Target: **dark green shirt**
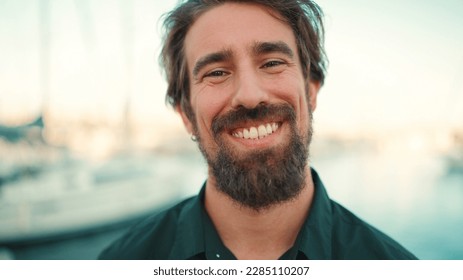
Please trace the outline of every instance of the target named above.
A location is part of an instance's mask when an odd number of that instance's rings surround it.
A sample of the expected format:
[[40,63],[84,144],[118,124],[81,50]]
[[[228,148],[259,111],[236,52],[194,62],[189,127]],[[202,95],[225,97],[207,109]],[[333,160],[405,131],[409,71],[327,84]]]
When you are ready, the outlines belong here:
[[[204,185],[198,196],[192,197],[161,213],[148,218],[135,226],[126,234],[102,252],[99,259],[210,259],[236,259],[234,255],[225,247],[204,208]],[[282,255],[280,259],[415,259],[416,257],[383,233],[363,221],[346,209],[329,198],[323,185],[317,173],[312,169],[312,177],[314,182],[315,190],[313,201],[308,217],[300,231],[293,247]]]

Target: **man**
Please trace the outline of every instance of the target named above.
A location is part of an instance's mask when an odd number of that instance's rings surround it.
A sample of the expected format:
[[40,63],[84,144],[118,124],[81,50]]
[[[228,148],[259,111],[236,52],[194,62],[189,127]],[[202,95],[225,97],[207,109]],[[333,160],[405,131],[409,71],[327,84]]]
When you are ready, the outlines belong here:
[[108,259],[415,259],[413,255],[387,236],[364,222],[338,204],[330,200],[318,175],[308,164],[308,149],[312,136],[312,112],[316,108],[317,94],[324,80],[326,65],[323,47],[322,12],[314,2],[290,0],[228,1],[189,0],[177,7],[165,20],[166,36],[161,56],[169,84],[167,98],[182,118],[186,128],[198,145],[208,164],[208,178],[198,196],[186,200],[166,211],[142,222],[102,253],[101,258]]

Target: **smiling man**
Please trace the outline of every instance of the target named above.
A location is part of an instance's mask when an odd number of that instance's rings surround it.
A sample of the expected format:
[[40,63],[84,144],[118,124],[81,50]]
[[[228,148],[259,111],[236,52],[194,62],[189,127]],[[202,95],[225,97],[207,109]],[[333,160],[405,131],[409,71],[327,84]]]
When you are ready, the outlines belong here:
[[168,82],[167,99],[181,116],[187,130],[198,145],[208,164],[208,178],[198,195],[142,222],[103,252],[100,258],[107,259],[414,259],[415,257],[397,243],[329,198],[318,175],[309,165],[308,158],[312,132],[312,112],[316,109],[317,94],[324,80],[326,65],[323,47],[322,11],[313,1],[283,0],[235,1],[190,0],[181,4],[167,16],[165,21],[166,33],[161,59],[166,71]]

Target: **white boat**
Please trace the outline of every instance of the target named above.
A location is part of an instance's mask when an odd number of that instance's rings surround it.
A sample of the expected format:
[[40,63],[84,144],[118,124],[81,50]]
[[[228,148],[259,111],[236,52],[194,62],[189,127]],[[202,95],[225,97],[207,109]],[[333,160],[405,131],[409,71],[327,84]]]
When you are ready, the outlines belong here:
[[102,165],[92,165],[86,162],[76,160],[44,167],[41,173],[35,177],[17,180],[2,186],[0,190],[0,244],[7,244],[54,238],[58,236],[82,232],[138,218],[180,199],[184,191],[181,186],[187,184],[187,176],[177,176],[178,169],[174,167],[184,164],[181,158],[171,157],[165,157],[161,159],[153,157],[132,157],[127,156],[114,159]]

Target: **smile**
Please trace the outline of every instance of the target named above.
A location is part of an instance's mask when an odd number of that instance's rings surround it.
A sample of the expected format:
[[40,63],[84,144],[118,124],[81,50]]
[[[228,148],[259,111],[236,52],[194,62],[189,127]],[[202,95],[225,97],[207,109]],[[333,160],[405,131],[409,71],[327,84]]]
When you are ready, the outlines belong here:
[[273,122],[273,123],[262,124],[258,126],[252,126],[248,128],[242,128],[235,130],[232,134],[234,137],[244,139],[259,139],[264,138],[272,134],[277,131],[280,125],[277,123]]

